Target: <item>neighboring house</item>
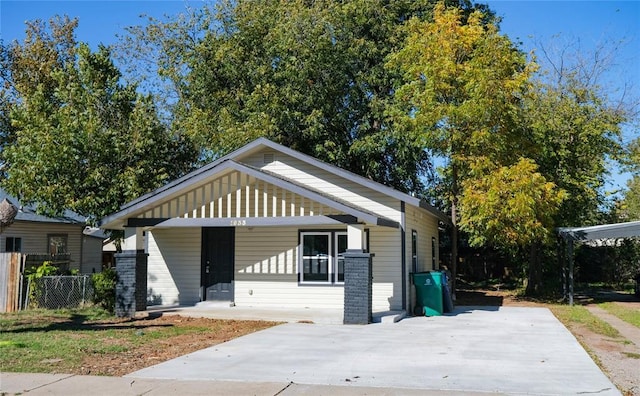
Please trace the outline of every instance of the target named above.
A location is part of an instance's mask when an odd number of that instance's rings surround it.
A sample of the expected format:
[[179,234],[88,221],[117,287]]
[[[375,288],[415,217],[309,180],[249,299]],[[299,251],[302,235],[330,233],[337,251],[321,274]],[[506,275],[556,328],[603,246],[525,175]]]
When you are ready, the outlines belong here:
[[0,201],[6,199],[18,209],[14,222],[0,233],[0,252],[19,252],[27,254],[70,254],[69,270],[75,269],[82,273],[100,272],[101,268],[102,243],[101,232],[97,237],[92,234],[86,226],[86,219],[71,211],[66,211],[61,217],[50,217],[37,214],[34,206],[21,204],[18,199],[8,194],[0,188]]
[[401,310],[411,306],[411,272],[436,269],[438,265],[438,222],[449,222],[448,217],[421,200],[260,137],[234,152],[123,206],[120,211],[101,220],[101,229],[125,229],[124,250],[148,252],[147,302],[165,305],[192,305],[204,300],[225,300],[241,306],[308,308],[342,308],[345,303],[344,252],[365,251],[372,255],[372,306],[374,311]]

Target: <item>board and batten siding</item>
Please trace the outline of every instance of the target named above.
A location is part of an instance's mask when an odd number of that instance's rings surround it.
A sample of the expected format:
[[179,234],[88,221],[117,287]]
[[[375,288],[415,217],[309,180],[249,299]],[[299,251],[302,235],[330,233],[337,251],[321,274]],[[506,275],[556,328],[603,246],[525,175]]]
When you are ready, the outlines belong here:
[[22,239],[22,245],[21,252],[28,254],[49,254],[49,246],[48,235],[67,235],[67,249],[71,259],[69,269],[83,272],[87,272],[81,267],[82,259],[82,242],[84,225],[79,224],[50,223],[23,221],[16,221],[4,230],[0,236],[0,252],[6,252],[6,237],[17,237]]
[[[393,220],[400,221],[401,217],[400,204],[398,200],[349,180],[311,165],[298,159],[279,152],[264,150],[241,160],[251,166],[258,167],[296,181],[296,182],[321,191],[326,194],[334,196]],[[265,154],[268,159],[273,161],[269,162],[265,161]]]
[[152,305],[192,305],[200,301],[201,267],[201,245],[202,233],[201,228],[179,228],[175,229],[157,229],[148,232],[148,265],[147,300]]

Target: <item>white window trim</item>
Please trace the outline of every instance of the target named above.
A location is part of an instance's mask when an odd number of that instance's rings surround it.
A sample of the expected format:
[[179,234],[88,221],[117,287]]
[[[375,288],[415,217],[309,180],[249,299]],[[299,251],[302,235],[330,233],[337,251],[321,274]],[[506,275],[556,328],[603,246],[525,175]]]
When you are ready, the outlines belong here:
[[[298,260],[298,264],[299,284],[312,285],[331,285],[344,286],[344,281],[338,281],[338,257],[339,255],[337,251],[339,245],[338,240],[339,236],[347,237],[347,230],[341,230],[329,231],[323,230],[315,231],[311,230],[299,231]],[[329,240],[328,275],[326,281],[310,280],[304,280],[304,261],[305,257],[314,257],[312,256],[304,256],[304,249],[303,244],[305,235],[327,235]],[[364,246],[365,251],[368,251],[368,230],[364,230],[367,236],[364,241]]]
[[340,254],[338,252],[338,238],[339,236],[343,236],[347,237],[347,232],[345,232],[339,231],[334,233],[334,245],[335,263],[335,272],[333,280],[334,285],[335,284],[342,285],[344,284],[344,280],[340,281],[338,278],[339,273],[338,270],[338,262]]
[[[324,231],[305,231],[300,233],[299,253],[298,268],[300,276],[300,283],[309,284],[328,285],[333,283],[333,247],[332,232]],[[304,256],[304,236],[312,235],[316,236],[320,235],[324,235],[328,237],[328,250],[327,279],[326,281],[310,280],[304,280],[304,261],[305,257],[316,257],[314,256]]]
[[419,259],[418,234],[417,230],[413,229],[411,233],[411,264],[413,272],[419,272],[420,268],[419,267]]

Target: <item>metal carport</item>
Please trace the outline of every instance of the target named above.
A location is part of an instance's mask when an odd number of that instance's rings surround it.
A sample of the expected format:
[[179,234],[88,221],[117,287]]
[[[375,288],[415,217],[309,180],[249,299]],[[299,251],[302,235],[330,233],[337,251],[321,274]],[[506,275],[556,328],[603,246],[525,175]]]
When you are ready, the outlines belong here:
[[640,221],[635,221],[631,222],[600,225],[587,227],[573,227],[559,228],[558,233],[566,242],[567,257],[569,270],[568,272],[569,282],[569,304],[573,306],[574,273],[574,259],[573,255],[574,243],[595,240],[622,238],[640,237]]

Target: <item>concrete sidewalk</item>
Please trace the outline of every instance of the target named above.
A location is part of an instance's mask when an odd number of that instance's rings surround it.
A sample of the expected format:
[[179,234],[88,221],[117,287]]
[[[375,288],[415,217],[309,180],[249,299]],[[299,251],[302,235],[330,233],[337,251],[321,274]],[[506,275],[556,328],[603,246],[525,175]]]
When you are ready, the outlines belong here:
[[411,317],[394,324],[374,324],[365,326],[289,323],[264,330],[132,373],[122,378],[14,374],[4,373],[0,375],[0,392],[15,393],[81,395],[126,395],[141,394],[164,395],[187,394],[292,395],[401,395],[471,394],[554,395],[582,394],[621,395],[617,389],[599,369],[567,329],[546,308],[496,307],[458,307],[454,313],[439,317]]
[[0,378],[0,394],[16,395],[27,394],[31,396],[48,395],[82,396],[86,395],[99,396],[106,395],[130,396],[137,395],[166,396],[189,395],[247,395],[266,396],[323,395],[348,396],[352,395],[391,396],[447,395],[451,396],[484,395],[486,393],[476,393],[449,391],[429,391],[413,389],[375,388],[367,387],[317,385],[286,383],[242,382],[220,381],[191,381],[148,379],[137,379],[118,377],[81,376],[56,374],[1,373]]

